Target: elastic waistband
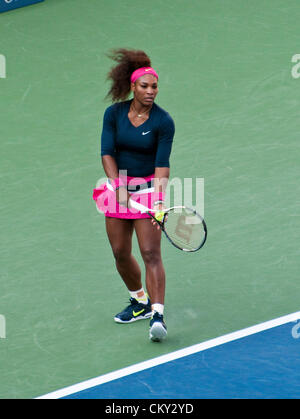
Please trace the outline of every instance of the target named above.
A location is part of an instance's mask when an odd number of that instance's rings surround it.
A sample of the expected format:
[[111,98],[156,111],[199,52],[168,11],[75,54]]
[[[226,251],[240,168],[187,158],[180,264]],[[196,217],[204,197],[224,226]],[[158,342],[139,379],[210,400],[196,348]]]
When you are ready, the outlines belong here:
[[[153,179],[145,183],[136,185],[129,184],[127,185],[127,189],[129,193],[138,193],[136,194],[143,193],[150,193],[154,192],[154,184]],[[114,190],[108,178],[107,181],[107,188],[112,191],[114,191]]]

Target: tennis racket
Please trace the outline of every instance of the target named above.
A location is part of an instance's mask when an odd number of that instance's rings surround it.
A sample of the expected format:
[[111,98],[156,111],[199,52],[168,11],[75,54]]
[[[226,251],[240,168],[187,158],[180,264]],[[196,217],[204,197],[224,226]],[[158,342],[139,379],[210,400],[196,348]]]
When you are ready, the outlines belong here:
[[158,212],[132,200],[130,200],[130,206],[138,210],[143,213],[146,213],[154,219],[164,233],[168,240],[177,248],[186,252],[193,252],[197,251],[203,247],[207,238],[207,227],[203,218],[194,210],[184,206],[176,206]]

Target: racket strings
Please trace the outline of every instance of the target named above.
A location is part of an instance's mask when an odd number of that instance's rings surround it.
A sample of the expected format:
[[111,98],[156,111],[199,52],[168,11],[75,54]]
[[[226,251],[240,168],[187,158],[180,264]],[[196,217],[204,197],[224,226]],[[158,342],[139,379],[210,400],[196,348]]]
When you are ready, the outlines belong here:
[[176,210],[172,210],[168,212],[164,225],[165,232],[169,238],[174,244],[182,249],[193,251],[199,248],[205,239],[206,234],[205,229],[202,218],[196,213],[191,210],[185,208],[176,213]]

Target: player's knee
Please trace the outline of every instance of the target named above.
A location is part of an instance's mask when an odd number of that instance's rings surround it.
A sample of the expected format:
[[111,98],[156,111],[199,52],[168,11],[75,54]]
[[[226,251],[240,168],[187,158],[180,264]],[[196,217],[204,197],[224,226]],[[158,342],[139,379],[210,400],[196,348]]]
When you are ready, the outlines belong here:
[[160,251],[157,251],[157,249],[149,248],[144,248],[146,249],[142,249],[141,252],[144,262],[147,265],[156,265],[160,263],[161,263],[161,256]]
[[131,254],[129,250],[123,247],[114,247],[113,250],[113,254],[116,261],[116,262],[121,263],[127,262],[130,257],[130,253]]

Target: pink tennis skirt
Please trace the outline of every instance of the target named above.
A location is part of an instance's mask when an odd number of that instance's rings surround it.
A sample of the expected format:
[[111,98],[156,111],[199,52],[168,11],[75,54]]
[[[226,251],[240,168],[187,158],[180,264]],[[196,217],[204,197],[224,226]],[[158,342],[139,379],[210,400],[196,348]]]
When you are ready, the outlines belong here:
[[[99,212],[104,213],[105,217],[110,217],[124,219],[138,219],[151,218],[148,214],[139,211],[133,208],[128,208],[119,204],[116,199],[116,194],[108,178],[106,183],[102,184],[93,190],[93,199],[96,203],[96,206]],[[154,174],[143,178],[129,177],[121,178],[124,184],[127,184],[127,187],[132,199],[141,204],[149,208],[153,208],[154,196],[154,188],[153,184]]]

